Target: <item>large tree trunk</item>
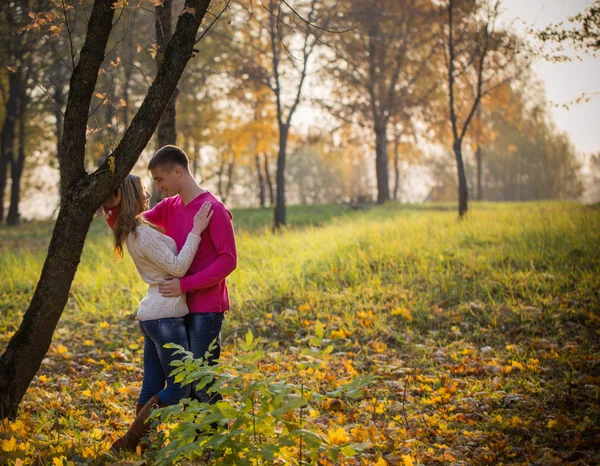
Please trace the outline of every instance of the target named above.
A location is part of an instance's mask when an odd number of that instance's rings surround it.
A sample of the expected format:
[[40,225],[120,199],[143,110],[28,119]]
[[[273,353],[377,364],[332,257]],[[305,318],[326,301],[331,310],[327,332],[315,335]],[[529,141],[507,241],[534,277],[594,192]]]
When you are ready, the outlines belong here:
[[21,78],[19,73],[8,73],[9,83],[9,95],[6,108],[6,117],[4,122],[0,139],[0,224],[4,218],[4,196],[6,189],[8,174],[8,167],[14,157],[14,151],[15,129],[18,116],[18,102],[21,91]]
[[458,184],[459,217],[461,217],[467,213],[468,207],[468,189],[467,182],[464,165],[461,146],[459,141],[455,141],[453,147],[457,164]]
[[280,125],[279,144],[279,150],[277,162],[276,183],[277,194],[274,221],[274,229],[279,230],[286,225],[286,211],[285,188],[285,176],[286,154],[287,142],[289,127],[288,125],[282,124]]
[[0,369],[0,416],[14,418],[18,407],[31,381],[35,375],[51,343],[53,334],[68,299],[69,290],[79,263],[84,243],[95,209],[86,208],[75,196],[69,196],[62,204],[39,282],[29,307],[19,328],[11,340],[1,360]]
[[25,142],[26,120],[28,101],[26,82],[22,82],[19,106],[19,145],[18,156],[11,159],[11,197],[7,220],[7,225],[18,225],[20,221],[19,206],[20,201],[21,179],[25,161]]
[[266,203],[266,189],[264,177],[262,173],[262,170],[260,162],[260,155],[256,153],[255,158],[255,164],[257,172],[258,181],[259,189],[259,204],[261,208],[264,208]]
[[94,213],[121,182],[132,168],[157,127],[160,118],[192,54],[197,32],[210,4],[210,0],[187,0],[188,11],[179,16],[177,29],[166,51],[164,60],[141,106],[114,152],[94,173],[88,175],[85,169],[86,132],[89,107],[105,52],[115,12],[112,0],[95,0],[89,21],[84,45],[79,56],[79,61],[72,74],[64,121],[63,154],[60,165],[61,175],[61,206],[41,275],[29,307],[23,316],[23,321],[0,359],[0,416],[15,418],[19,405],[51,342],[53,332],[67,302],[70,286],[78,266],[85,239]]
[[275,204],[275,198],[274,189],[270,172],[268,155],[265,152],[264,157],[264,162],[265,180],[268,188],[269,198],[269,205],[272,206]]
[[477,144],[476,152],[475,154],[476,158],[477,180],[477,200],[482,202],[483,198],[482,175],[482,154],[481,145]]
[[376,142],[376,161],[377,195],[377,203],[380,204],[390,200],[389,185],[388,159],[387,146],[387,124],[375,124]]

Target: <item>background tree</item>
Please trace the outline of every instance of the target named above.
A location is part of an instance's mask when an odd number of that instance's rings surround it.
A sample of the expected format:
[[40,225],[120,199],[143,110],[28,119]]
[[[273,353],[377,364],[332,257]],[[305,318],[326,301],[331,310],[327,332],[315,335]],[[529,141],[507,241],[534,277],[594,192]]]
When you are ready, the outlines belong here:
[[425,77],[433,76],[434,54],[437,43],[433,26],[437,17],[434,5],[428,0],[387,0],[374,3],[362,0],[351,0],[340,5],[338,15],[360,26],[347,33],[336,35],[333,41],[335,57],[328,66],[333,88],[332,98],[325,101],[326,107],[336,116],[346,121],[354,121],[372,128],[375,144],[375,160],[377,183],[377,202],[382,203],[390,199],[389,178],[388,135],[391,120],[401,113],[405,118],[395,118],[395,138],[401,138],[402,123],[410,123],[410,113],[416,106],[424,105],[436,81]]
[[458,180],[458,206],[459,216],[463,216],[468,211],[468,188],[463,155],[463,142],[483,95],[517,75],[519,70],[511,70],[511,65],[518,50],[515,38],[505,31],[495,31],[500,5],[500,0],[477,2],[458,0],[446,0],[440,7],[440,28],[447,73],[447,83],[449,118],[452,135],[452,148],[456,159]]

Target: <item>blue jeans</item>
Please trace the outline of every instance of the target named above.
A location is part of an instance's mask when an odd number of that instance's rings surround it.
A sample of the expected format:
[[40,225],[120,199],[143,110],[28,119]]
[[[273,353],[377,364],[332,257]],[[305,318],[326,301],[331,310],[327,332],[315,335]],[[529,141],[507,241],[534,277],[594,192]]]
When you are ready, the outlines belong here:
[[[184,317],[189,341],[190,350],[196,359],[204,357],[211,343],[216,339],[216,347],[212,352],[208,359],[210,365],[216,365],[216,359],[220,358],[221,342],[220,334],[224,316],[224,313],[190,313]],[[196,399],[202,402],[208,402],[212,404],[222,399],[221,395],[213,393],[208,394],[207,390],[213,384],[209,384],[198,391],[193,382],[191,395],[192,399]]]
[[180,355],[174,356],[175,349],[169,349],[162,347],[167,343],[175,343],[189,351],[188,338],[183,317],[159,319],[138,322],[144,338],[144,371],[142,387],[138,401],[139,404],[144,404],[157,393],[162,405],[172,405],[177,403],[183,398],[190,397],[190,385],[183,386],[175,383],[173,378],[168,375],[176,368],[169,363],[177,359],[181,359]]

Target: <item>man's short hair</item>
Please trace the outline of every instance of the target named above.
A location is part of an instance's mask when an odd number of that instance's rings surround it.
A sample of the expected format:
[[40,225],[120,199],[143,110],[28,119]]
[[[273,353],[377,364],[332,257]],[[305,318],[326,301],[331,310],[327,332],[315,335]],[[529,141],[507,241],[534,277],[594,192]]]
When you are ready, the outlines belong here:
[[189,171],[189,160],[185,152],[180,148],[174,145],[165,145],[154,154],[148,164],[148,170],[151,170],[157,167],[160,167],[169,170],[169,171],[173,169],[175,165],[179,165]]

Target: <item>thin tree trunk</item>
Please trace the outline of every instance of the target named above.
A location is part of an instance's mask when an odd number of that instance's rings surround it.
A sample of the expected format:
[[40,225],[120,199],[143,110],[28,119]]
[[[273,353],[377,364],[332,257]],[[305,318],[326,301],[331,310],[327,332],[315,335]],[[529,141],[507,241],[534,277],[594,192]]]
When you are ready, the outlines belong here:
[[277,162],[276,183],[277,194],[274,221],[274,229],[279,230],[286,225],[286,210],[285,187],[285,176],[286,154],[287,141],[289,126],[284,124],[280,125],[279,144],[279,150]]
[[221,158],[218,171],[217,174],[218,180],[217,185],[217,189],[219,194],[219,198],[220,197],[222,201],[224,196],[223,187],[223,179],[225,168],[225,156],[223,155],[222,154]]
[[6,108],[6,117],[4,122],[0,139],[0,224],[4,219],[4,196],[6,189],[8,174],[8,167],[14,157],[15,130],[18,114],[18,102],[21,91],[21,76],[17,73],[8,73],[9,83],[9,96]]
[[[172,0],[164,0],[163,4],[155,7],[156,15],[155,25],[158,48],[156,59],[157,65],[160,66],[164,59],[164,54],[166,47],[172,36]],[[162,115],[158,128],[158,140],[159,148],[169,144],[175,145],[177,140],[176,129],[176,102],[178,91],[177,88],[172,95],[166,108]]]
[[463,217],[462,216],[467,213],[468,207],[468,189],[464,165],[462,154],[461,146],[459,141],[455,141],[453,148],[454,148],[455,156],[457,164],[458,184],[459,216]]
[[393,200],[398,202],[398,197],[400,185],[400,177],[399,158],[400,160],[399,153],[399,144],[398,137],[395,138],[394,159],[394,179]]
[[[165,0],[162,4],[155,7],[156,14],[155,19],[156,38],[158,46],[156,58],[157,67],[161,65],[164,59],[164,55],[166,46],[171,39],[172,33],[172,0]],[[176,126],[176,102],[178,91],[179,90],[175,89],[164,112],[163,113],[157,129],[158,145],[158,149],[166,145],[176,145],[177,141]],[[155,205],[164,198],[164,193],[153,189],[150,201],[151,206]]]
[[7,225],[18,225],[20,221],[19,206],[20,201],[21,179],[25,161],[25,143],[26,121],[26,111],[28,103],[28,99],[26,87],[26,78],[24,78],[25,82],[22,83],[19,107],[19,144],[18,157],[13,157],[11,161],[11,197],[7,220]]
[[234,178],[235,156],[236,155],[232,154],[232,158],[230,163],[228,164],[227,175],[228,181],[227,179],[227,184],[225,190],[225,195],[222,200],[224,204],[225,203],[227,198],[228,198],[231,193],[233,186]]
[[260,155],[256,153],[255,158],[255,164],[257,173],[259,189],[259,204],[261,208],[264,208],[266,204],[266,190],[265,181],[262,172],[260,161]]
[[475,152],[476,157],[477,171],[477,200],[482,202],[483,198],[482,175],[482,154],[481,145],[477,143],[476,154]]
[[377,197],[377,203],[382,204],[390,200],[389,185],[388,157],[387,148],[387,125],[383,124],[376,124],[375,128],[376,138],[376,170],[377,188],[378,192]]
[[267,153],[264,153],[264,162],[265,180],[268,188],[269,198],[269,205],[272,206],[275,204],[275,197],[273,185],[269,167],[269,162]]

